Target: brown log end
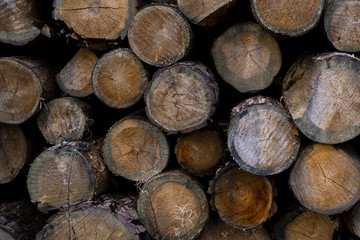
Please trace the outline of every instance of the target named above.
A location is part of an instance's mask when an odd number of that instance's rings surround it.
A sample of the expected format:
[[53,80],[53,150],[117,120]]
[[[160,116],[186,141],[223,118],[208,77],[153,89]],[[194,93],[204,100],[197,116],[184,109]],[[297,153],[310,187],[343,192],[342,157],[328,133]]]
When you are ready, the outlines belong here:
[[302,205],[315,212],[322,214],[331,215],[340,213],[351,208],[360,198],[360,158],[348,145],[334,145],[315,144],[307,147],[299,154],[299,157],[291,171],[290,178],[290,184],[295,196]]
[[239,91],[244,93],[249,92],[254,92],[262,90],[268,87],[272,83],[274,78],[278,73],[281,67],[282,59],[280,49],[276,40],[272,35],[261,28],[260,25],[252,23],[241,23],[231,27],[218,38],[215,41],[212,47],[211,52],[216,68],[222,79]]
[[190,47],[192,34],[191,29],[186,20],[178,11],[177,9],[168,5],[158,5],[149,5],[140,10],[131,23],[129,28],[128,35],[129,43],[131,48],[138,57],[143,61],[151,65],[158,67],[162,67],[170,65],[182,59],[188,52]]

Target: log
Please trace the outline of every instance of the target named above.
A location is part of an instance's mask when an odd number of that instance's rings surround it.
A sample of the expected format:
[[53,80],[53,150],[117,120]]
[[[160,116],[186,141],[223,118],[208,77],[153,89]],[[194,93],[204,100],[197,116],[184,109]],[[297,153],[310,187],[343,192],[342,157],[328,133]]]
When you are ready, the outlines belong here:
[[90,201],[77,205],[71,206],[69,210],[59,212],[49,219],[48,222],[40,232],[36,236],[36,240],[51,239],[65,239],[88,240],[106,239],[110,240],[121,239],[129,239],[138,240],[142,239],[146,240],[147,238],[146,230],[139,221],[135,206],[135,199],[130,196],[125,196],[120,195],[108,197],[104,196],[96,201]]
[[140,10],[134,18],[130,25],[128,32],[128,38],[130,47],[139,58],[146,63],[158,67],[168,66],[182,59],[189,52],[192,36],[192,32],[190,27],[186,20],[175,7],[169,5],[151,4]]
[[172,3],[176,4],[176,1],[178,0],[150,0],[150,2],[161,3],[166,3],[171,4]]
[[237,90],[243,93],[250,93],[262,90],[270,86],[274,78],[278,73],[281,67],[282,59],[280,49],[276,40],[272,35],[261,28],[260,25],[252,23],[240,23],[231,27],[216,39],[212,47],[211,52],[214,62],[217,71],[223,79]]
[[28,148],[26,139],[21,129],[18,125],[14,125],[2,124],[0,122],[0,184],[4,184],[9,182],[13,180],[18,174],[23,167],[27,159],[28,155]]
[[350,232],[357,236],[358,237],[360,237],[360,203],[358,202],[350,211],[344,214],[344,218],[346,225]]
[[301,208],[292,211],[286,214],[279,219],[276,223],[274,227],[274,235],[275,239],[290,240],[302,240],[315,239],[319,240],[340,239],[338,237],[340,233],[340,222],[339,217],[335,216],[331,217],[312,212]]
[[74,98],[67,98],[58,98],[51,101],[46,104],[46,108],[43,108],[40,112],[37,118],[37,125],[42,134],[48,143],[55,145],[65,141],[76,141],[81,139],[89,129],[90,110],[90,106],[84,102]]
[[299,157],[291,171],[290,176],[290,186],[295,196],[302,205],[314,212],[327,215],[331,215],[341,213],[351,208],[360,198],[360,157],[347,145],[326,145],[318,143],[307,147],[299,154]]
[[292,1],[282,0],[251,0],[251,7],[254,16],[263,27],[277,34],[286,36],[295,37],[305,34],[316,26],[319,21],[323,11],[324,10],[325,0],[315,0],[311,1],[301,0]]
[[74,56],[56,76],[56,82],[62,91],[67,94],[73,97],[87,97],[93,93],[92,87],[91,76],[92,71],[98,58],[94,52],[85,48],[80,48]]
[[159,128],[153,125],[143,114],[136,112],[122,119],[113,125],[108,132],[104,141],[103,153],[104,157],[104,162],[110,171],[116,175],[121,176],[132,181],[136,181],[143,182],[156,175],[162,172],[167,165],[169,160],[169,149],[170,147],[166,138]]
[[225,156],[225,143],[223,134],[220,130],[215,127],[207,127],[209,128],[202,129],[186,134],[179,136],[177,140],[175,148],[175,152],[176,158],[180,166],[182,167],[193,175],[197,176],[201,176],[212,175]]
[[226,19],[227,15],[229,14],[231,9],[235,6],[237,0],[210,0],[202,1],[200,4],[199,1],[193,0],[177,0],[177,5],[179,9],[191,23],[196,24],[203,26],[214,26],[219,24]]
[[281,104],[274,99],[261,96],[257,96],[245,100],[238,105],[233,109],[228,132],[228,147],[231,154],[236,163],[243,169],[254,174],[261,175],[272,175],[277,174],[289,168],[296,159],[300,148],[300,140],[297,129],[291,118]]
[[138,0],[102,1],[92,0],[88,1],[68,0],[55,0],[53,4],[54,8],[53,13],[53,18],[56,20],[61,20],[66,24],[68,28],[79,36],[84,39],[95,39],[114,40],[118,38],[125,39],[130,22],[137,11],[138,4]]
[[37,232],[41,230],[41,229],[45,223],[48,216],[40,213],[36,208],[30,201],[29,199],[22,199],[14,201],[5,203],[0,205],[0,239],[5,240],[33,240]]
[[60,144],[42,152],[34,161],[30,167],[27,182],[29,194],[33,202],[37,203],[39,210],[43,212],[48,212],[49,210],[56,209],[78,202],[83,202],[92,199],[106,189],[110,185],[109,176],[100,156],[100,146],[95,142],[89,143],[79,142],[61,143]]
[[260,228],[263,223],[275,213],[276,209],[276,205],[273,199],[273,189],[271,183],[265,176],[255,175],[240,169],[234,164],[229,163],[224,167],[220,168],[217,172],[214,180],[210,182],[209,188],[209,192],[212,196],[212,205],[214,209],[216,209],[223,221],[231,226],[245,230],[250,230]]
[[213,75],[207,67],[202,64],[191,62],[181,62],[171,66],[160,69],[156,71],[144,94],[144,98],[146,105],[146,113],[150,120],[167,132],[173,134],[178,132],[187,133],[201,128],[207,125],[207,122],[214,113],[218,99],[219,92],[217,84]]
[[348,54],[342,53],[330,53],[312,57],[304,57],[297,60],[288,71],[283,82],[283,95],[285,103],[294,121],[304,135],[313,140],[321,143],[332,144],[342,143],[355,137],[360,134],[360,114],[359,110],[360,102],[360,75],[358,74],[360,70],[360,60]]
[[198,239],[199,240],[218,240],[222,239],[229,240],[271,240],[271,236],[268,230],[264,228],[259,231],[255,232],[248,232],[231,226],[222,221],[220,218],[212,218],[205,226],[203,231]]
[[132,51],[128,49],[118,48],[102,56],[95,65],[92,74],[92,85],[95,96],[99,98],[103,102],[110,107],[118,109],[127,108],[138,102],[141,98],[145,90],[148,80],[147,72],[141,62]]
[[327,6],[324,18],[325,30],[327,34],[328,39],[337,50],[349,52],[356,52],[360,51],[360,22],[358,21],[360,13],[360,2],[355,0],[334,0]]
[[166,172],[151,179],[145,184],[141,190],[137,204],[137,211],[142,222],[151,236],[156,239],[193,239],[200,233],[208,218],[209,213],[207,200],[205,194],[199,185],[188,176],[179,172]]
[[43,24],[38,20],[39,14],[34,14],[42,11],[40,5],[37,1],[31,0],[8,0],[6,1],[0,1],[0,42],[7,43],[18,46],[23,46],[31,43],[38,38],[41,34]]

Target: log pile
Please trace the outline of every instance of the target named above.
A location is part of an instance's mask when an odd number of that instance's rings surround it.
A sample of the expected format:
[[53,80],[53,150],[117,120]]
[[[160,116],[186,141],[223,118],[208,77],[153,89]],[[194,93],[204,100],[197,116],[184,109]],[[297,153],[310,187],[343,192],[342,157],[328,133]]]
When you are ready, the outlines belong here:
[[86,0],[7,0],[0,2],[0,240],[59,239],[267,239],[360,239],[360,1],[356,0],[248,0],[244,1],[228,0]]

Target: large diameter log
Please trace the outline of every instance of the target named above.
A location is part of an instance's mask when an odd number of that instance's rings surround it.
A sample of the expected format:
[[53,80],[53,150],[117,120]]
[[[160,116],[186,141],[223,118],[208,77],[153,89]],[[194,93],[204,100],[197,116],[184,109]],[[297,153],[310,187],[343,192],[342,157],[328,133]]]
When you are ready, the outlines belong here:
[[188,176],[178,172],[169,172],[157,176],[151,179],[145,184],[141,190],[137,204],[137,209],[140,218],[150,235],[156,239],[193,239],[200,233],[208,218],[209,211],[207,199],[201,187],[193,180]]
[[290,184],[295,196],[303,206],[314,212],[329,215],[337,214],[349,209],[360,199],[360,158],[348,145],[326,145],[318,143],[307,147],[299,154],[299,157],[291,171],[290,178]]
[[296,160],[300,146],[300,139],[298,135],[297,129],[291,118],[280,103],[271,98],[257,96],[244,101],[234,108],[228,132],[228,147],[233,158],[241,168],[252,173],[262,175],[271,175],[279,173],[290,167],[292,163]]
[[253,174],[240,169],[239,167],[233,164],[229,164],[217,171],[215,179],[210,183],[209,190],[212,195],[212,205],[217,211],[224,222],[238,229],[249,230],[259,227],[269,218],[273,215],[276,210],[276,206],[273,200],[273,189],[271,183],[266,177]]
[[67,94],[74,97],[87,97],[93,93],[91,81],[91,74],[96,63],[98,58],[94,52],[85,48],[80,48],[77,52],[73,57],[66,65],[56,76],[56,81],[61,90]]
[[299,36],[305,34],[316,26],[322,14],[326,0],[312,0],[314,1],[298,0],[291,1],[283,0],[251,0],[251,5],[254,17],[258,20],[259,23],[267,29],[277,34],[293,37]]
[[56,20],[62,20],[67,26],[70,29],[81,37],[85,39],[89,38],[96,39],[114,40],[118,38],[125,39],[130,22],[137,11],[138,1],[136,0],[110,0],[112,1],[99,0],[82,1],[76,0],[55,0],[53,4],[54,8],[53,17]]
[[177,9],[169,5],[158,5],[149,5],[140,10],[134,18],[129,27],[128,36],[130,47],[141,60],[151,65],[158,67],[162,67],[170,65],[182,59],[188,52],[190,48],[192,35],[191,29],[185,18],[181,15]]
[[27,157],[28,148],[26,139],[20,127],[16,125],[0,124],[0,184],[8,183],[14,179],[18,174],[23,167],[26,161]]
[[135,206],[135,199],[130,196],[112,196],[110,197],[102,197],[96,201],[89,201],[78,205],[72,206],[66,211],[59,212],[49,219],[47,224],[36,236],[36,240],[65,239],[88,240],[93,240],[104,239],[111,240],[124,239],[139,240],[141,239],[146,240],[147,238],[146,230],[139,221]]
[[48,143],[55,145],[65,141],[73,141],[80,140],[84,135],[88,127],[87,127],[90,111],[90,107],[86,103],[81,101],[74,98],[59,98],[51,101],[47,103],[45,107],[41,110],[37,118],[37,125],[41,132],[44,137]]
[[104,161],[110,171],[116,175],[121,176],[130,180],[135,181],[143,182],[156,175],[162,172],[169,160],[169,145],[165,136],[160,129],[155,126],[145,117],[138,113],[134,113],[126,117],[114,124],[108,132],[104,141],[103,151]]
[[0,240],[31,240],[35,239],[36,233],[41,230],[45,223],[47,218],[47,216],[39,212],[29,199],[23,199],[10,202],[4,203],[0,205]]
[[207,124],[207,122],[214,113],[218,99],[218,86],[213,75],[204,65],[191,62],[181,62],[168,67],[160,69],[153,75],[153,78],[146,90],[144,95],[144,99],[146,104],[146,114],[154,123],[169,133],[175,133],[180,132],[184,133],[199,129]]
[[286,214],[279,219],[276,223],[274,227],[274,235],[275,239],[284,240],[306,240],[310,239],[325,240],[338,239],[340,227],[339,226],[340,222],[339,217],[335,216],[332,217],[312,212],[307,210],[301,209],[296,209]]
[[100,156],[100,147],[93,143],[72,142],[56,146],[42,152],[34,161],[30,167],[27,182],[29,194],[33,202],[37,203],[40,211],[45,212],[75,203],[90,200],[106,189],[109,184],[109,176]]
[[215,170],[215,169],[224,158],[225,156],[225,144],[224,137],[221,131],[215,128],[210,127],[208,128],[202,129],[186,134],[179,136],[175,148],[175,152],[176,158],[179,164],[188,171],[192,174],[198,176],[211,175]]
[[93,90],[96,96],[107,105],[113,108],[121,109],[123,108],[127,108],[133,105],[141,99],[148,82],[148,75],[146,70],[137,56],[129,49],[118,48],[102,56],[95,65],[92,74],[92,84]]
[[218,24],[225,19],[226,15],[228,14],[232,7],[234,7],[236,3],[236,0],[207,0],[200,2],[196,0],[177,0],[177,5],[179,9],[186,17],[190,22],[196,24],[204,26],[213,26]]
[[328,144],[334,144],[344,142],[353,138],[360,134],[360,64],[360,60],[348,54],[342,53],[329,53],[318,56],[301,58],[293,64],[286,75],[283,84],[283,94],[285,103],[294,121],[301,131],[309,138],[315,141]]
[[359,20],[360,12],[360,2],[356,0],[335,0],[330,3],[326,9],[324,20],[325,25],[325,29],[328,38],[335,48],[341,51],[352,52],[356,52],[360,51],[360,24]]
[[231,27],[218,38],[214,42],[211,51],[215,66],[222,79],[231,85],[236,89],[242,93],[259,91],[265,89],[272,83],[275,76],[279,71],[282,63],[282,59],[280,49],[276,40],[272,35],[261,28],[260,25],[252,23],[241,23]]

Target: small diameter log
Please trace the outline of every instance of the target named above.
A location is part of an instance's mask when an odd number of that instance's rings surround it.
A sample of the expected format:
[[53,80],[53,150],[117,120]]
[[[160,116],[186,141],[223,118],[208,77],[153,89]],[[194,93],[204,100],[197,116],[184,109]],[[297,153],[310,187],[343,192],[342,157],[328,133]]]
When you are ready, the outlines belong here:
[[300,148],[300,139],[298,135],[297,129],[291,118],[279,102],[271,98],[259,96],[245,100],[233,109],[232,115],[228,132],[228,147],[233,158],[241,168],[252,173],[260,175],[271,175],[279,173],[289,168],[296,159]]
[[266,177],[252,174],[242,170],[233,164],[228,164],[227,166],[218,170],[216,174],[215,180],[210,183],[209,190],[212,195],[212,205],[217,211],[224,222],[236,228],[239,228],[245,230],[253,229],[262,225],[267,219],[271,217],[276,210],[276,206],[273,200],[273,189],[271,184]]
[[143,182],[156,175],[162,172],[169,160],[169,146],[165,135],[145,117],[138,114],[131,114],[113,125],[106,136],[103,149],[104,161],[110,171],[116,175],[121,176],[130,180]]
[[199,240],[222,240],[220,239],[227,240],[272,240],[271,236],[269,232],[266,228],[261,229],[261,231],[251,232],[244,231],[241,229],[236,228],[229,225],[224,222],[219,218],[212,218],[205,226],[203,231],[198,239]]
[[39,9],[39,4],[32,0],[8,0],[0,2],[0,42],[13,44],[22,46],[34,40],[41,35],[41,26],[40,22],[36,19],[33,13],[36,13]]
[[284,0],[251,0],[252,11],[254,16],[262,26],[274,33],[292,37],[300,36],[306,33],[316,26],[322,14],[326,0],[314,0],[310,1],[304,0],[296,0],[292,1]]
[[178,163],[184,168],[192,174],[198,176],[211,175],[215,170],[219,163],[224,159],[225,155],[225,143],[223,134],[218,130],[214,128],[205,128],[185,135],[181,135],[177,140],[175,148],[175,152]]
[[26,161],[28,148],[26,139],[20,127],[16,125],[0,124],[0,184],[8,183],[14,179],[18,174],[23,167]]
[[107,105],[113,108],[117,108],[118,109],[130,107],[140,100],[145,90],[148,80],[147,72],[141,62],[131,50],[119,48],[104,55],[99,59],[94,68],[92,74],[92,84],[93,90],[96,96]]
[[85,39],[90,38],[95,39],[114,40],[118,38],[124,39],[127,33],[130,21],[132,20],[137,11],[138,4],[138,0],[111,0],[107,1],[103,0],[91,0],[87,1],[69,0],[55,0],[53,4],[54,8],[53,15],[53,19],[63,21],[69,29],[73,31],[81,37]]
[[339,232],[339,218],[335,216],[331,217],[312,212],[307,210],[302,209],[298,209],[290,212],[285,215],[277,221],[274,227],[274,235],[275,239],[288,240],[309,240],[307,239],[326,240],[337,239]]
[[209,211],[207,199],[203,191],[199,185],[188,176],[178,172],[169,172],[153,178],[145,184],[140,193],[137,205],[137,209],[140,218],[150,235],[156,239],[193,239],[200,233],[208,218]]
[[258,24],[250,23],[241,23],[231,27],[224,33],[220,37],[216,39],[212,47],[211,51],[215,66],[222,79],[239,91],[243,93],[259,91],[268,87],[281,68],[282,60],[280,49],[276,40],[272,35],[261,28]]
[[291,171],[290,178],[290,184],[295,196],[303,206],[314,212],[329,215],[337,214],[349,209],[360,199],[360,158],[348,145],[333,145],[316,144],[306,147],[299,155],[299,157]]
[[184,133],[199,129],[207,125],[207,122],[214,113],[218,99],[219,92],[217,84],[214,77],[207,67],[202,64],[190,62],[181,62],[165,68],[159,69],[153,76],[153,78],[146,90],[144,95],[144,99],[146,104],[146,114],[154,123],[169,133],[175,133],[180,132]]
[[10,202],[4,203],[0,205],[0,240],[31,240],[35,239],[36,233],[41,230],[45,223],[47,218],[47,216],[40,213],[36,208],[30,201],[29,199],[23,199]]
[[37,118],[37,125],[41,132],[44,137],[48,143],[55,145],[65,141],[73,141],[80,140],[88,129],[88,123],[90,108],[90,106],[83,102],[77,99],[73,98],[59,98],[51,101],[47,103],[45,107],[42,109]]
[[302,58],[295,62],[287,73],[283,82],[283,94],[285,103],[294,121],[301,131],[309,138],[315,141],[328,144],[334,144],[344,142],[353,138],[360,134],[360,113],[359,109],[360,103],[360,60],[348,54],[342,53],[329,53],[318,56]]
[[100,147],[94,143],[71,142],[55,146],[43,152],[35,159],[30,168],[27,181],[28,190],[32,201],[37,203],[39,210],[43,212],[69,205],[73,203],[86,201],[92,199],[107,188],[109,184],[109,176],[100,156]]
[[356,0],[333,0],[328,6],[326,10],[324,19],[325,29],[328,38],[335,48],[341,51],[352,52],[356,52],[360,51],[360,20],[359,22],[360,14],[360,1]]
[[200,3],[199,1],[195,0],[177,0],[177,5],[179,9],[186,17],[190,22],[196,24],[204,26],[213,26],[219,24],[223,20],[224,20],[230,9],[235,6],[237,0],[205,0]]
[[156,5],[149,5],[140,10],[134,18],[129,27],[128,36],[130,47],[141,60],[151,65],[158,67],[162,67],[170,65],[182,59],[188,52],[190,48],[192,31],[185,18],[179,13],[177,9],[169,5]]
[[345,220],[346,225],[350,232],[354,234],[358,237],[360,237],[360,202],[358,202],[348,213],[344,214]]
[[60,212],[49,219],[47,224],[36,236],[36,240],[55,239],[97,240],[100,239],[114,240],[119,239],[127,239],[135,240],[146,239],[146,229],[140,224],[135,206],[135,199],[131,197],[121,196],[114,196],[110,197],[102,197],[96,201],[89,201],[75,206],[71,206],[69,210]]
[[85,48],[81,48],[75,55],[66,65],[56,76],[56,81],[61,90],[67,94],[74,97],[87,97],[93,93],[91,82],[91,74],[96,63],[98,59],[95,53]]

